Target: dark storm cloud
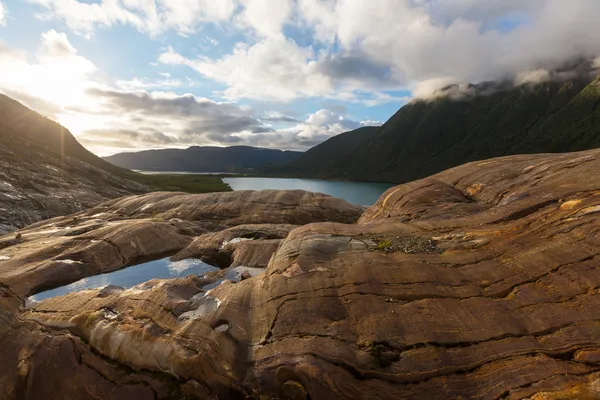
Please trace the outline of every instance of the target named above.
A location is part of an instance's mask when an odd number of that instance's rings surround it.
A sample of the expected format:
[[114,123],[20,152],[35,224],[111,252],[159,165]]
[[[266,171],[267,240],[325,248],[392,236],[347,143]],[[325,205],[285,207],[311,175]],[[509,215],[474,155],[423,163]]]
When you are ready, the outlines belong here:
[[102,138],[104,140],[112,140],[130,144],[137,142],[141,142],[154,145],[168,145],[177,143],[177,139],[171,136],[166,135],[163,133],[152,128],[142,128],[137,131],[122,129],[109,129],[87,130],[82,137],[81,135],[82,140],[91,140],[92,137]]
[[278,123],[297,123],[301,122],[301,121],[295,118],[289,116],[281,115],[282,116],[278,116],[262,117],[261,120],[264,121]]
[[179,96],[164,96],[154,95],[144,91],[129,92],[94,88],[88,90],[88,94],[101,98],[107,103],[107,107],[113,112],[132,114],[133,119],[140,121],[140,114],[152,117],[164,117],[171,121],[182,121],[187,122],[186,135],[196,136],[208,133],[227,135],[227,134],[266,128],[261,122],[252,116],[250,112],[245,110],[234,104],[226,103],[219,103],[206,99],[200,99],[190,94],[186,94]]
[[387,65],[380,64],[370,58],[366,55],[357,53],[349,53],[347,54],[337,54],[329,56],[320,61],[319,68],[320,72],[337,80],[354,80],[376,86],[383,86],[392,83],[397,83],[392,74],[391,68]]
[[275,131],[271,128],[267,127],[257,127],[259,128],[254,128],[252,131],[253,134],[264,133],[268,132],[272,132]]

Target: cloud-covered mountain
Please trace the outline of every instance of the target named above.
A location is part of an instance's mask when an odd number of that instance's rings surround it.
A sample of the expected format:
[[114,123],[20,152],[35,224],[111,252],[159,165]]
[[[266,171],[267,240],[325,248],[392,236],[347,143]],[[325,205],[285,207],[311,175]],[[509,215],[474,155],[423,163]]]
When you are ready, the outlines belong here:
[[424,177],[466,162],[513,154],[575,151],[600,147],[600,76],[597,69],[590,69],[588,64],[581,68],[567,68],[550,74],[551,79],[514,86],[505,82],[489,82],[477,85],[451,85],[429,98],[416,100],[404,106],[380,128],[343,133],[308,151],[283,172],[303,176],[396,182],[404,182]]

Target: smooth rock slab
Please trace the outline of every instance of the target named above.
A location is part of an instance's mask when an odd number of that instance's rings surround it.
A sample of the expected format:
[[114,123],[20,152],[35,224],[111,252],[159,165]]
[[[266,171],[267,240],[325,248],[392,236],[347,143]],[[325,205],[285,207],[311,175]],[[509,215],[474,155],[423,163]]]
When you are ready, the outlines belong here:
[[[153,391],[136,393],[137,398],[175,398],[179,396],[231,398],[392,399],[591,399],[600,397],[600,211],[600,150],[572,154],[515,156],[467,164],[428,178],[390,189],[368,210],[302,193],[247,193],[194,197],[159,194],[126,198],[76,216],[86,224],[101,211],[107,213],[104,226],[72,238],[42,225],[24,231],[23,243],[7,245],[0,253],[11,258],[0,263],[0,281],[3,285],[0,313],[0,349],[7,362],[0,367],[2,388],[12,400],[28,389],[30,372],[43,388],[50,384],[41,378],[61,370],[47,398],[58,398],[88,390],[105,398],[124,398],[142,382]],[[79,264],[45,263],[50,259],[80,260],[93,273],[122,255],[121,265],[139,254],[152,255],[160,249],[144,231],[158,232],[170,251],[222,259],[233,269],[235,260],[255,261],[258,267],[267,263],[264,274],[235,282],[227,281],[205,290],[226,275],[225,269],[210,276],[151,281],[128,290],[110,292],[88,291],[43,301],[24,311],[19,297],[43,285],[49,275],[34,279],[36,271],[61,271]],[[63,364],[49,368],[47,354],[38,350],[41,341],[77,346],[79,357],[65,358]],[[94,240],[117,245],[96,253],[99,262],[81,256]],[[89,365],[82,361],[93,354],[99,388],[90,390]],[[145,201],[165,215],[164,222],[152,221],[143,209]],[[69,232],[72,221],[67,218],[51,222]],[[398,246],[378,246],[385,238],[399,238]],[[63,370],[75,379],[61,384]],[[250,240],[225,243],[241,236]],[[276,226],[299,225],[294,230]],[[102,391],[112,385],[114,392]]]

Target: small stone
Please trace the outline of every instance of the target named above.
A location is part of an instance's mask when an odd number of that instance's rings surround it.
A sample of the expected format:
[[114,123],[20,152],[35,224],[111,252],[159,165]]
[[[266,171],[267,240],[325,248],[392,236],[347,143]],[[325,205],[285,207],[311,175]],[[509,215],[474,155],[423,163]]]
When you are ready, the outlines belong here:
[[113,285],[108,285],[101,289],[97,296],[98,297],[102,298],[115,294],[119,293],[125,290],[124,289],[124,288],[119,286]]
[[241,273],[240,278],[242,281],[248,279],[252,277],[251,273],[249,271],[245,271]]
[[18,240],[22,238],[22,234],[21,233],[18,233],[15,235],[15,239]]

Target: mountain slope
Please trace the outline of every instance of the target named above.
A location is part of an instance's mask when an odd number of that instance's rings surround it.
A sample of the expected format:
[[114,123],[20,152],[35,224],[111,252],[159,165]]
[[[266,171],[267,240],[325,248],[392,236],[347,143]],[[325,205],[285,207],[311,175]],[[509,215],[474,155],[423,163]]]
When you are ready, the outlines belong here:
[[293,163],[293,167],[300,169],[310,168],[314,165],[319,164],[325,169],[338,165],[341,160],[345,159],[348,155],[361,151],[360,146],[372,136],[377,131],[378,127],[367,126],[335,136],[320,144],[308,150],[299,157],[297,161]]
[[235,146],[222,148],[218,147],[204,147],[195,146],[185,149],[172,149],[150,150],[132,153],[120,153],[103,159],[118,166],[130,169],[152,171],[178,171],[201,172],[230,172],[267,166],[282,166],[293,162],[303,153],[297,152],[258,148],[246,146]]
[[131,194],[147,192],[149,188],[145,185],[126,178],[131,172],[114,166],[97,157],[80,145],[67,129],[29,109],[13,99],[0,94],[0,233],[4,233],[43,219],[72,213],[97,204],[108,199]]
[[26,107],[17,101],[0,93],[0,135],[5,136],[15,135],[21,138],[30,140],[38,145],[45,147],[49,151],[71,157],[104,170],[116,172],[120,174],[127,174],[128,172],[105,161],[84,148],[66,128]]
[[[338,147],[352,147],[354,151],[337,154],[335,148],[324,149],[325,143],[310,150],[321,155],[307,164],[301,157],[295,165],[297,174],[330,178],[398,182],[414,180],[466,162],[513,154],[527,153],[576,151],[600,146],[600,78],[585,72],[570,80],[523,85],[508,89],[504,88],[488,95],[475,94],[456,98],[449,93],[431,100],[422,100],[411,102],[403,107],[373,134],[366,136],[358,143],[351,132],[339,135],[337,139]],[[475,91],[490,90],[489,83],[480,86],[474,85]]]

